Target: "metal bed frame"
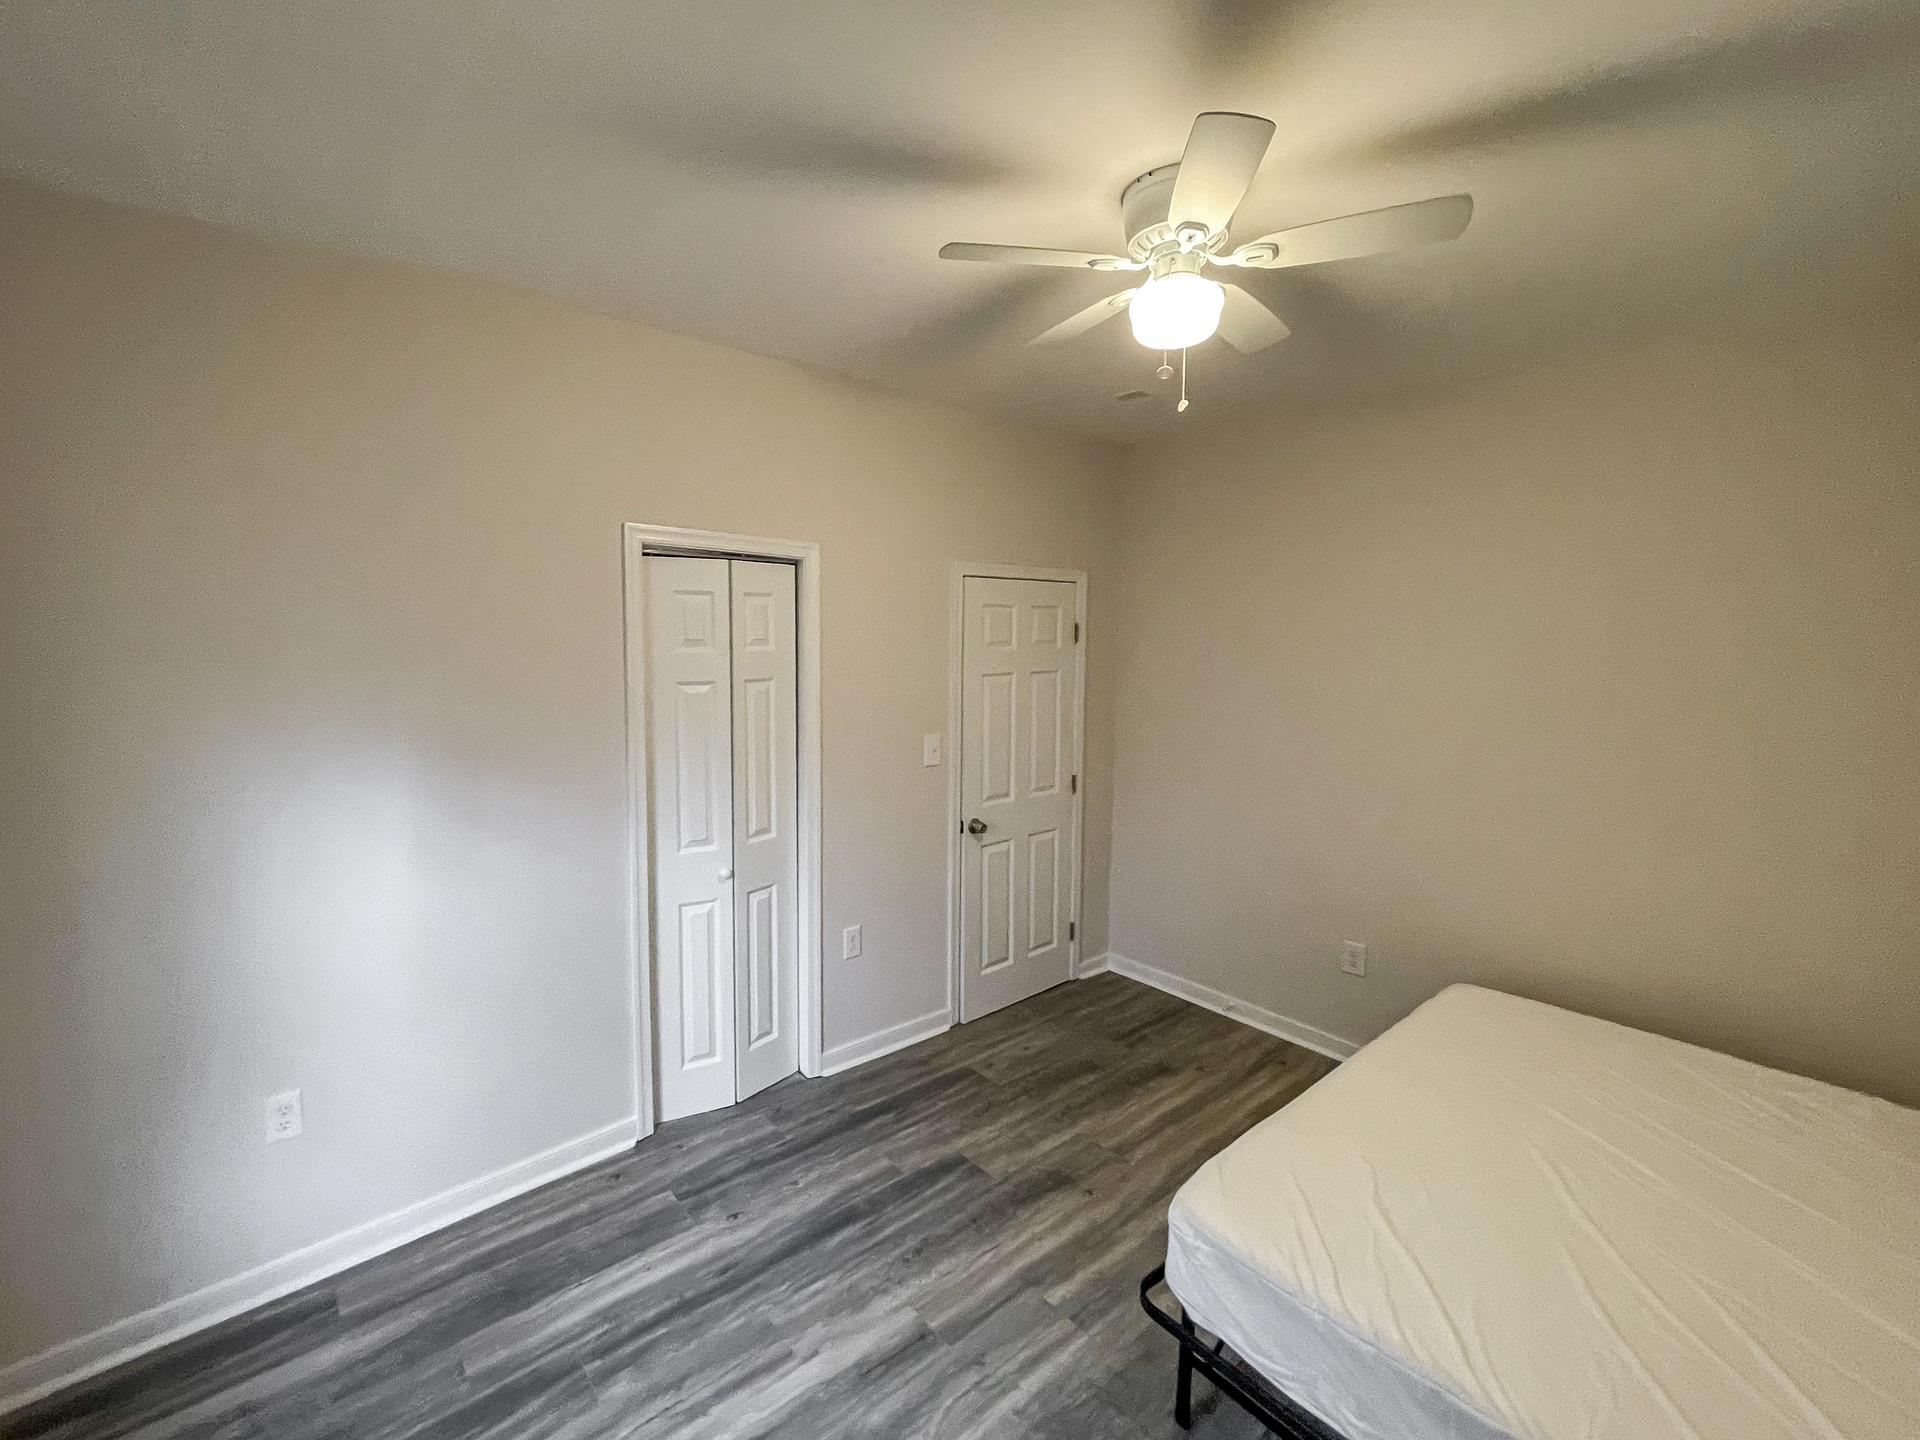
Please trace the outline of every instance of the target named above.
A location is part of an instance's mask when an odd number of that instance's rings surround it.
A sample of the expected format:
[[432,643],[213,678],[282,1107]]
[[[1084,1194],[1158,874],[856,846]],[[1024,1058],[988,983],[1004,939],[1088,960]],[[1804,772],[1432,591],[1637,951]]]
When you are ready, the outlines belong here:
[[1140,1302],[1147,1315],[1176,1339],[1179,1349],[1173,1417],[1182,1429],[1192,1428],[1192,1379],[1195,1369],[1207,1377],[1226,1396],[1283,1440],[1344,1440],[1339,1434],[1275,1389],[1227,1351],[1223,1339],[1207,1345],[1182,1305],[1178,1318],[1155,1303],[1150,1293],[1165,1283],[1165,1263],[1151,1269],[1140,1283]]

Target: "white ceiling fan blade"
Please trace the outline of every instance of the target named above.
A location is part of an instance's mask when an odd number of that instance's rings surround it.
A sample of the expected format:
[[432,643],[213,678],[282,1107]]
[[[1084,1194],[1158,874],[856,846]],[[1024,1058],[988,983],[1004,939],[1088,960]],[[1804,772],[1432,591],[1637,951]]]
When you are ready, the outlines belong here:
[[1223,283],[1225,298],[1217,334],[1228,344],[1245,355],[1260,351],[1288,337],[1290,330],[1280,318],[1261,301],[1237,285]]
[[1101,270],[1130,270],[1143,268],[1139,262],[1117,256],[1035,247],[957,242],[950,242],[940,248],[939,255],[943,259]]
[[1457,194],[1357,214],[1278,231],[1238,248],[1227,260],[1231,263],[1257,268],[1283,268],[1373,255],[1456,238],[1466,229],[1474,209],[1471,195]]
[[1137,290],[1130,289],[1104,299],[1074,314],[1027,342],[1029,346],[1056,343],[1076,337],[1124,311]]
[[1204,225],[1210,234],[1225,231],[1252,182],[1275,131],[1274,123],[1265,118],[1233,112],[1204,112],[1196,118],[1176,174],[1167,219],[1177,229],[1185,223]]

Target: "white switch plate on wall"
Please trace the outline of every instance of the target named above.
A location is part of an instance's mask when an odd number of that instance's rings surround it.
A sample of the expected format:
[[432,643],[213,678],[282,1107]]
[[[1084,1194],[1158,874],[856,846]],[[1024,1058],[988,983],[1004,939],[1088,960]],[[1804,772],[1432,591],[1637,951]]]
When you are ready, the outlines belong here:
[[843,959],[851,959],[859,957],[862,953],[863,946],[862,927],[857,924],[845,928],[843,935]]
[[1367,947],[1365,943],[1348,940],[1343,942],[1343,951],[1341,959],[1341,970],[1349,975],[1364,976],[1366,971]]
[[942,758],[942,742],[943,738],[940,734],[934,733],[923,736],[923,766],[931,767],[940,765]]
[[272,1143],[297,1137],[302,1131],[302,1115],[301,1092],[296,1089],[270,1096],[265,1100],[266,1142]]

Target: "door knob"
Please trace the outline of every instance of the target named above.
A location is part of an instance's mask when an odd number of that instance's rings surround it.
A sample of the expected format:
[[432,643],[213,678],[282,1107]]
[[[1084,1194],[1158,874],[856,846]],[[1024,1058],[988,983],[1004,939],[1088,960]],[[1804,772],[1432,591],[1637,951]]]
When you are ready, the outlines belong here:
[[731,868],[722,868],[718,874],[719,881],[724,882],[731,881],[734,877],[734,870]]
[[966,825],[967,833],[976,836],[984,834],[988,827],[984,822],[977,818],[970,818]]

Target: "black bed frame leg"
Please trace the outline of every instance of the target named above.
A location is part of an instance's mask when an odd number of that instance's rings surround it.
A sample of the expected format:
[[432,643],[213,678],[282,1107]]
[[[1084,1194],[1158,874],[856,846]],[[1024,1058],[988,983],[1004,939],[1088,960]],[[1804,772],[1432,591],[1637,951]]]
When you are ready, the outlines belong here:
[[[1179,1348],[1174,1414],[1177,1425],[1184,1430],[1191,1428],[1192,1421],[1191,1406],[1192,1377],[1194,1367],[1191,1353],[1184,1345]],[[1193,1334],[1193,1325],[1183,1315],[1180,1324],[1189,1335]]]
[[1183,1431],[1192,1429],[1192,1379],[1196,1370],[1214,1383],[1216,1396],[1227,1398],[1264,1425],[1270,1434],[1300,1440],[1340,1440],[1338,1433],[1279,1392],[1270,1393],[1226,1348],[1225,1339],[1217,1339],[1209,1346],[1203,1346],[1198,1329],[1174,1294],[1174,1306],[1167,1308],[1154,1301],[1153,1290],[1166,1282],[1164,1264],[1146,1273],[1139,1286],[1141,1307],[1152,1322],[1179,1342],[1174,1418]]

